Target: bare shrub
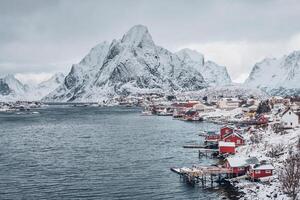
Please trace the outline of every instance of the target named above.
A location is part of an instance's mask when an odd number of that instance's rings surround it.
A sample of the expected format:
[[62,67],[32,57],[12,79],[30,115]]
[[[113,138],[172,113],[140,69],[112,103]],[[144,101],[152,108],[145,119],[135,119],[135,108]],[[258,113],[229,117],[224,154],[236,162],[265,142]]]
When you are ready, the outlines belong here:
[[254,133],[250,136],[250,140],[252,144],[256,144],[260,143],[262,139],[262,135],[257,133],[256,131],[255,133]]
[[300,137],[299,135],[298,140],[296,146],[297,149],[300,153]]
[[290,155],[290,157],[285,160],[283,166],[284,166],[281,172],[280,171],[279,179],[284,192],[294,200],[296,200],[300,191],[300,155],[298,154],[292,154],[294,155]]
[[267,156],[273,158],[277,157],[282,154],[284,150],[284,146],[281,144],[277,144],[279,145],[272,145],[270,149],[266,154]]

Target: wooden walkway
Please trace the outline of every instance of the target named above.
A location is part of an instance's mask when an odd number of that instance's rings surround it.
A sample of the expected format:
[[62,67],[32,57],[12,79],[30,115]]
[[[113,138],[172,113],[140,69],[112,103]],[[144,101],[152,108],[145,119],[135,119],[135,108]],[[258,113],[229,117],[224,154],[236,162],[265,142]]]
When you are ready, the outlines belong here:
[[184,145],[183,148],[199,148],[197,149],[201,148],[205,148],[207,146],[195,144],[191,144],[189,145]]
[[180,171],[181,173],[186,174],[190,176],[197,177],[204,175],[212,175],[227,174],[232,173],[232,170],[226,168],[214,166],[197,166],[199,167],[187,168],[181,168]]
[[225,178],[224,176],[228,177],[229,175],[233,173],[232,170],[226,168],[215,166],[196,166],[198,167],[186,168],[187,167],[179,168],[171,168],[171,172],[172,171],[180,175],[189,183],[195,184],[196,183],[202,183],[202,187],[206,186],[207,181],[210,182],[212,188],[213,186],[213,182],[218,182],[220,185],[223,179],[224,182]]

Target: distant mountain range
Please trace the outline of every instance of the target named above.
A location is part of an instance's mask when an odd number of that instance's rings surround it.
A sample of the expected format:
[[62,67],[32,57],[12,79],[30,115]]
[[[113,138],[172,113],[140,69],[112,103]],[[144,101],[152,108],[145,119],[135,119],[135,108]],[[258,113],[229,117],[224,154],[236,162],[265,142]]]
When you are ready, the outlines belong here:
[[115,96],[132,94],[137,93],[162,92],[169,92],[192,91],[200,90],[211,85],[220,85],[230,84],[231,80],[225,67],[216,64],[210,61],[205,61],[203,55],[195,51],[187,49],[182,50],[176,53],[173,53],[155,44],[147,28],[141,25],[133,26],[120,40],[114,40],[110,43],[106,42],[101,43],[96,46],[82,59],[80,63],[73,65],[71,71],[66,77],[64,83],[54,91],[44,98],[45,101],[101,101]]
[[21,83],[14,75],[6,75],[2,77],[0,77],[0,101],[7,101],[28,100],[28,101],[35,100],[41,100],[41,98],[48,94],[52,91],[56,89],[57,87],[63,83],[65,77],[63,73],[58,73],[54,75],[48,80],[36,85],[29,85]]
[[[56,74],[50,79],[35,86],[24,85],[12,75],[8,75],[0,78],[0,101],[11,100],[39,100],[55,102],[83,102],[100,101],[110,99],[114,97],[140,93],[149,93],[153,92],[164,93],[175,93],[205,91],[213,95],[221,92],[222,95],[239,93],[244,94],[247,90],[264,97],[265,92],[272,95],[300,95],[300,89],[299,83],[300,79],[300,51],[296,51],[279,59],[265,59],[254,66],[249,76],[243,85],[237,85],[233,84],[225,66],[221,66],[211,61],[206,61],[201,53],[188,49],[183,49],[177,52],[173,53],[162,47],[156,45],[146,26],[140,25],[136,25],[129,30],[122,38],[111,42],[103,42],[95,46],[78,64],[74,64],[66,77],[62,74]],[[262,94],[258,94],[257,88],[263,90]]]
[[244,84],[247,86],[259,88],[271,95],[278,95],[282,96],[291,95],[300,95],[300,51],[295,51],[287,55],[286,55],[278,59],[276,58],[267,58],[258,63],[256,63]]

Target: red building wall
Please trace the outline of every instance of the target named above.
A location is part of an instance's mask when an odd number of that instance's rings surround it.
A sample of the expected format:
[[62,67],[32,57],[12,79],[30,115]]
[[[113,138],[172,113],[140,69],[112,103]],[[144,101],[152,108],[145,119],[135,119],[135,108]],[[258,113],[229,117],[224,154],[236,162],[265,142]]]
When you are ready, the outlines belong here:
[[233,133],[233,129],[228,127],[224,127],[220,129],[220,134],[222,140],[226,134]]
[[232,170],[232,173],[238,175],[246,174],[246,172],[247,172],[249,168],[247,167],[231,167],[228,162],[227,160],[225,163],[225,167]]
[[224,139],[223,140],[223,141],[228,142],[234,142],[236,146],[239,146],[244,145],[244,140],[236,135],[233,134],[229,136]]
[[[264,177],[272,176],[273,172],[273,170],[250,170],[250,177],[254,179],[256,179]],[[260,173],[257,172],[259,171]]]
[[258,123],[261,124],[267,124],[268,123],[268,119],[262,116],[258,119]]
[[210,136],[206,136],[205,140],[218,140],[219,139],[219,135],[208,135]]
[[235,147],[230,147],[222,146],[220,147],[219,148],[219,153],[223,154],[224,153],[236,154],[235,153]]

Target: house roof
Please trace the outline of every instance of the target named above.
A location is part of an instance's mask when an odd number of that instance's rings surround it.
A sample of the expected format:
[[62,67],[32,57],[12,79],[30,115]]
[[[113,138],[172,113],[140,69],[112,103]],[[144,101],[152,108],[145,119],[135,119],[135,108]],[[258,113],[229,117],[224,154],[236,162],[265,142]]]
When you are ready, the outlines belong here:
[[251,165],[251,168],[254,170],[274,170],[274,167],[270,164],[254,164],[256,165]]
[[226,159],[231,167],[243,167],[250,166],[252,164],[259,164],[259,160],[255,157],[239,157],[235,156],[233,157],[229,157]]
[[283,112],[281,116],[283,116],[289,111],[290,111],[295,114],[299,116],[299,115],[290,109],[290,107],[288,108]]
[[233,142],[229,142],[219,141],[219,145],[218,143],[219,147],[223,146],[221,147],[235,147],[235,143]]
[[223,126],[219,129],[227,128],[234,129],[234,127],[229,125],[225,125]]
[[232,135],[234,135],[244,140],[244,137],[237,132],[235,130],[233,133],[229,133],[223,136],[225,137],[222,139],[225,139]]

